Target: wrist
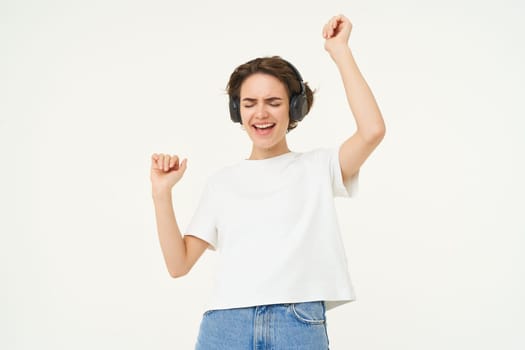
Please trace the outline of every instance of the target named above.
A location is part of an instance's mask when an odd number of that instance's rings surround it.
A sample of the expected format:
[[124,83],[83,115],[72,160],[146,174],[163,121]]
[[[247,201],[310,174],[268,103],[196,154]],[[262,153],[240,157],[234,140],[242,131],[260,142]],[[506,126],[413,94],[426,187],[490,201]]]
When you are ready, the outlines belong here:
[[152,195],[153,199],[160,199],[167,198],[171,198],[171,188],[165,187],[153,187],[152,190]]
[[334,48],[329,52],[331,57],[336,63],[342,60],[346,60],[347,58],[352,56],[351,50],[349,46],[347,45],[341,45],[340,47]]

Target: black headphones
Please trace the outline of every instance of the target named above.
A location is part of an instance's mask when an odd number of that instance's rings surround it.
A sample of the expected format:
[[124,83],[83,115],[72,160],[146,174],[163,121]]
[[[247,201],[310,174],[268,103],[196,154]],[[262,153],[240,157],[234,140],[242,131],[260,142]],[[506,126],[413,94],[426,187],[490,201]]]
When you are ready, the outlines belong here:
[[[301,121],[308,112],[308,106],[305,86],[302,78],[298,70],[289,62],[283,59],[293,70],[300,84],[301,90],[299,94],[295,94],[291,96],[289,109],[290,113],[290,117],[292,121]],[[240,106],[239,97],[233,99],[230,95],[229,106],[230,116],[233,122],[237,122],[242,124],[240,112]]]

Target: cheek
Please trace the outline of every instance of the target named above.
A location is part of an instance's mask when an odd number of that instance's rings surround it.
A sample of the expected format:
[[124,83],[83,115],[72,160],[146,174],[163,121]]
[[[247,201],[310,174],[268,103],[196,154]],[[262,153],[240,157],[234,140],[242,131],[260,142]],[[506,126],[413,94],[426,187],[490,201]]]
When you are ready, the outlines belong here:
[[276,111],[276,115],[277,115],[280,121],[287,121],[289,118],[289,110],[288,106],[283,106],[285,107],[280,108]]
[[249,118],[247,113],[241,109],[239,112],[240,112],[241,120],[243,125],[246,125],[247,121],[248,123]]
[[290,121],[288,109],[286,109],[282,114],[282,115],[280,119],[282,125],[286,128],[288,125]]

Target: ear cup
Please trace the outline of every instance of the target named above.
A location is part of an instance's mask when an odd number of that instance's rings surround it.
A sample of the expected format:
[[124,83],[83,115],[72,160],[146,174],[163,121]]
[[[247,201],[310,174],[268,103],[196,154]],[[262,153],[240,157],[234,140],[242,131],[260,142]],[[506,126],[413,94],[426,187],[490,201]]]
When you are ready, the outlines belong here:
[[229,102],[229,110],[231,119],[233,122],[237,122],[242,124],[242,121],[240,113],[240,109],[239,100],[235,98],[230,97]]
[[293,121],[300,121],[304,118],[308,111],[308,106],[306,93],[306,89],[301,75],[296,67],[289,62],[285,61],[291,68],[294,72],[300,84],[301,89],[299,93],[292,96],[290,100],[290,116]]
[[308,105],[307,106],[307,101],[305,93],[304,92],[298,95],[294,95],[291,99],[290,104],[290,116],[293,121],[301,121],[307,113]]

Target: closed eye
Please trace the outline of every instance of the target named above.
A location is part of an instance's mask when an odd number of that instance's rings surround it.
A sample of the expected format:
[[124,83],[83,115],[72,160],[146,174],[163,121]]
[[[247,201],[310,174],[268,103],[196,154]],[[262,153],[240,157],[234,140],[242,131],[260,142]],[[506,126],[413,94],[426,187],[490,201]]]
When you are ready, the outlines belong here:
[[[269,97],[264,100],[267,104],[273,107],[278,107],[282,105],[282,101],[283,99],[279,97]],[[248,98],[243,98],[243,100],[242,101],[248,103],[243,105],[244,108],[249,108],[253,107],[257,104],[257,100],[258,99],[246,97]]]

